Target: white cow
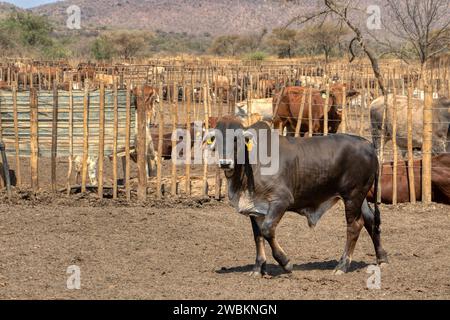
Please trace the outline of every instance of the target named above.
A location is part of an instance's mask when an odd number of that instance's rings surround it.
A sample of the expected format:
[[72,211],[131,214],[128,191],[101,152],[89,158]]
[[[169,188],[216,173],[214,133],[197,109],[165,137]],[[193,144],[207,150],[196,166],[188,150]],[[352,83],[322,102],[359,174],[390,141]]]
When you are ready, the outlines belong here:
[[[158,94],[154,93],[144,100],[144,105],[146,108],[146,161],[147,163],[146,168],[147,176],[150,177],[152,173],[157,155],[155,151],[150,129],[152,120],[155,119],[155,112],[154,103],[160,103],[160,99]],[[98,156],[88,156],[87,163],[89,180],[91,185],[94,186],[98,185],[97,174]],[[82,166],[83,156],[78,155],[73,158],[74,163],[74,167],[76,174],[77,184],[82,172]],[[125,152],[121,151],[116,155],[122,160],[123,173],[125,177]],[[137,144],[137,126],[138,120],[136,111],[136,116],[134,137],[135,147]],[[131,157],[132,160],[136,161],[136,157]],[[131,151],[135,151],[135,149]]]
[[273,118],[273,98],[268,98],[266,99],[254,99],[249,101],[251,102],[246,101],[236,104],[235,111],[235,115],[240,118],[245,125],[249,126],[255,122],[255,121],[262,120],[271,122]]

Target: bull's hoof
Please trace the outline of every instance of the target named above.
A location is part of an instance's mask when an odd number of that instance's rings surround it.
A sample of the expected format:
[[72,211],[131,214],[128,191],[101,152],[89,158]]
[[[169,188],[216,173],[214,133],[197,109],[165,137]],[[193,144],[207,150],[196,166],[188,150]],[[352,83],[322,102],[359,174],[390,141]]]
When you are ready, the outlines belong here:
[[290,262],[289,262],[284,266],[283,267],[284,271],[288,273],[292,273],[293,269],[293,264]]
[[341,270],[337,269],[333,271],[333,275],[339,276],[345,274],[345,272]]
[[253,278],[262,278],[263,276],[263,274],[261,272],[257,271],[253,271],[249,273],[249,276]]
[[341,275],[347,273],[348,270],[350,266],[351,261],[347,259],[343,260],[341,258],[341,260],[333,272],[334,275]]
[[379,256],[378,258],[377,256],[377,264],[381,267],[382,265],[386,265],[390,262],[388,262],[387,253],[383,251]]

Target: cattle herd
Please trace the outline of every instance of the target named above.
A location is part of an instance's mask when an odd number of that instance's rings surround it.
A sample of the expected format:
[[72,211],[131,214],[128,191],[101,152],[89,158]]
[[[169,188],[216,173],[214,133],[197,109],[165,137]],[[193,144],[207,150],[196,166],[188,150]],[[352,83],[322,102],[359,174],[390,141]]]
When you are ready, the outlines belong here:
[[[51,184],[70,194],[77,190],[96,189],[102,198],[105,188],[112,187],[114,199],[123,194],[131,201],[131,188],[137,188],[138,200],[148,200],[152,196],[161,199],[165,194],[193,196],[192,182],[197,174],[202,182],[199,193],[204,196],[214,196],[219,200],[226,194],[236,211],[250,218],[256,247],[256,261],[251,274],[261,276],[267,272],[264,241],[269,242],[274,258],[286,272],[292,272],[293,265],[277,241],[275,231],[286,211],[295,212],[306,217],[309,225],[313,228],[325,212],[342,200],[347,224],[347,237],[344,252],[334,272],[343,273],[348,270],[360,231],[365,228],[372,240],[378,265],[387,262],[387,252],[382,248],[380,231],[381,217],[379,203],[391,204],[420,201],[429,196],[436,202],[450,204],[450,76],[448,64],[425,70],[419,78],[413,67],[391,62],[381,64],[386,92],[383,93],[368,64],[337,63],[326,65],[296,61],[276,61],[254,62],[217,60],[193,61],[161,60],[138,63],[120,63],[114,64],[13,61],[0,64],[0,101],[12,101],[12,115],[0,103],[0,137],[6,144],[6,160],[14,170],[10,171],[4,162],[2,176],[8,190],[11,182],[17,180],[19,189],[29,187],[20,176],[28,171],[20,169],[20,158],[29,158],[31,166],[31,187],[37,189],[38,160],[42,160],[39,141],[41,136],[40,121],[52,121]],[[66,180],[57,181],[58,164],[68,160],[59,154],[57,139],[69,139],[70,145],[83,144],[83,152],[70,152]],[[52,119],[46,119],[33,97],[46,94],[53,96]],[[73,96],[77,91],[83,99],[83,120],[73,116]],[[124,145],[118,144],[119,119],[116,112],[121,107],[127,112],[122,121]],[[192,161],[198,154],[190,151],[192,147],[199,149],[202,158],[215,153],[214,163]],[[21,115],[30,112],[29,131],[18,125]],[[17,94],[29,92],[29,109],[17,100]],[[58,96],[71,99],[67,110],[58,106]],[[95,92],[100,97],[99,110],[89,108]],[[114,147],[105,149],[105,133],[112,133]],[[110,180],[105,170],[105,161],[110,161],[112,168]],[[71,134],[75,128],[83,131],[82,139]],[[119,106],[118,93],[126,95],[123,106]],[[30,154],[22,152],[20,146],[29,143]],[[105,116],[105,105],[109,102],[113,111]],[[431,195],[427,193],[424,181],[430,180]],[[117,171],[119,163],[124,171],[120,180]],[[89,127],[99,127],[94,138]],[[6,179],[14,173],[19,179]],[[174,160],[184,159],[183,166]],[[133,161],[137,169],[132,171]]]
[[[193,147],[195,123],[201,122],[202,135],[216,126],[220,117],[233,115],[247,128],[262,121],[285,136],[307,138],[345,133],[363,136],[374,144],[380,159],[387,162],[381,165],[381,202],[392,203],[393,171],[397,177],[397,196],[394,202],[410,201],[411,188],[416,189],[417,200],[421,200],[421,162],[423,139],[425,98],[423,89],[425,82],[411,66],[398,66],[394,62],[381,65],[388,92],[384,97],[368,65],[329,64],[325,65],[295,61],[286,62],[280,61],[254,63],[238,61],[194,61],[159,60],[140,63],[118,63],[114,64],[22,61],[7,61],[0,65],[0,93],[15,90],[21,92],[33,89],[40,91],[96,91],[100,88],[124,90],[130,93],[130,104],[136,111],[135,128],[130,128],[130,144],[128,149],[117,150],[117,154],[123,159],[124,179],[126,175],[129,160],[139,160],[137,155],[138,143],[137,116],[140,108],[145,109],[145,168],[148,179],[157,174],[159,163],[162,167],[162,161],[171,159],[177,145],[182,139],[174,141],[172,134],[175,129],[188,129]],[[428,71],[433,96],[432,115],[432,195],[435,201],[450,203],[448,179],[442,179],[442,174],[436,174],[434,167],[447,172],[447,157],[450,150],[449,135],[450,111],[448,65],[440,65]],[[98,155],[72,154],[70,160],[77,177],[87,173],[90,185],[97,186]],[[416,183],[411,184],[407,171],[412,165]],[[413,150],[414,159],[408,159],[408,148]],[[408,110],[413,114],[408,121]],[[396,150],[399,157],[393,157]],[[176,182],[179,175],[171,180]]]

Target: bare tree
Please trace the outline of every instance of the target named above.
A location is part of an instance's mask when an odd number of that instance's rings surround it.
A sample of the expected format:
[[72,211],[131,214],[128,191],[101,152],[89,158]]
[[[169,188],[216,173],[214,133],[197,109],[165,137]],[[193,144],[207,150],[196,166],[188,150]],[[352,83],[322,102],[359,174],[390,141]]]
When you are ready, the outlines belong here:
[[351,15],[352,12],[360,12],[359,8],[354,3],[354,1],[348,0],[324,0],[323,7],[321,4],[318,10],[308,15],[300,15],[292,19],[288,24],[289,25],[295,22],[302,24],[310,22],[318,19],[322,19],[322,24],[328,17],[337,18],[341,24],[346,25],[349,30],[353,33],[353,38],[350,43],[349,50],[352,55],[351,62],[354,58],[353,50],[352,48],[354,44],[358,45],[370,60],[372,68],[380,89],[385,96],[386,92],[384,82],[379,66],[378,58],[373,49],[368,46],[368,43],[366,38],[361,30],[363,30],[358,24],[358,20],[356,20]]
[[[408,53],[411,53],[415,60],[419,61],[423,69],[428,61],[446,50],[449,50],[450,36],[450,2],[447,0],[386,0],[385,12],[382,19],[384,28],[394,37],[390,39],[377,40],[381,43],[385,44],[403,59],[408,58]],[[395,48],[394,41],[399,41],[408,45]]]

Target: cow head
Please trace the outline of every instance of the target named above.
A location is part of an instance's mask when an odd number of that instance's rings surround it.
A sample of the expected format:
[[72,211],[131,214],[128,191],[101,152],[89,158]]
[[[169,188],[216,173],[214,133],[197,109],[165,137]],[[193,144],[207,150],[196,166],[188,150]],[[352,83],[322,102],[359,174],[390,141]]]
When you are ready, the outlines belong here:
[[203,142],[203,147],[218,153],[218,162],[219,168],[227,171],[231,171],[235,169],[237,165],[244,164],[248,155],[247,152],[253,148],[255,141],[253,134],[244,128],[241,121],[237,118],[232,116],[226,116],[218,120],[216,127],[208,132],[205,136]]
[[[340,114],[342,113],[343,103],[343,96],[344,86],[341,84],[336,84],[338,85],[333,85],[330,89],[330,100],[329,105],[337,108],[337,112]],[[352,88],[347,90],[346,91],[346,98],[347,100],[360,94],[360,93]],[[327,91],[322,89],[321,94],[325,99],[326,97]]]

